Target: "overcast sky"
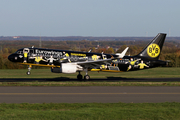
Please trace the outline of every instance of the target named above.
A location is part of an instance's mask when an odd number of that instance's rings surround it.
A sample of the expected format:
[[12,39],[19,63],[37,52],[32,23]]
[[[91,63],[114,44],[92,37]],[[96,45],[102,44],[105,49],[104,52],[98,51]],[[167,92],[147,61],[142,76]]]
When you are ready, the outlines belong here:
[[0,36],[65,36],[109,36],[113,37],[136,36],[155,36],[159,33],[166,33],[170,36],[180,36],[180,0],[0,0]]

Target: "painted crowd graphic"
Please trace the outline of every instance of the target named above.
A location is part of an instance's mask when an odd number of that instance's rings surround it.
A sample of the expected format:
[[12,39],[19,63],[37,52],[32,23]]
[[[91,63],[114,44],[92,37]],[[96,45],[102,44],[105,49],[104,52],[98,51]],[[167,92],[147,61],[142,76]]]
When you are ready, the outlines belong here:
[[[32,63],[32,60],[34,64],[39,64],[52,65],[52,66],[59,63],[63,63],[79,61],[85,61],[92,60],[94,61],[102,59],[107,59],[107,57],[106,55],[102,53],[102,55],[94,55],[94,54],[88,58],[86,54],[80,53],[66,53],[65,51],[61,52],[57,51],[53,51],[34,49],[24,48],[23,51],[23,56],[24,60],[23,63],[28,63],[30,60]],[[139,69],[149,68],[148,62],[144,63],[144,61],[140,59],[135,59],[132,58],[128,59],[116,59],[114,60],[110,63],[106,64],[102,64],[99,68],[95,68],[95,69],[106,70],[129,71]],[[122,67],[122,65],[118,63],[122,63],[126,65]],[[22,57],[21,54],[20,56]]]

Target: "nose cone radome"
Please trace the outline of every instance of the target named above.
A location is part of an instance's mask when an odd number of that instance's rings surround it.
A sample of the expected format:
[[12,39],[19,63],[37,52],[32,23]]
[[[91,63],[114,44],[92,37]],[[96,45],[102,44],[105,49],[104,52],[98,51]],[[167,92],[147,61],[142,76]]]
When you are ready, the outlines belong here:
[[15,60],[15,56],[12,54],[8,56],[9,61],[13,62]]

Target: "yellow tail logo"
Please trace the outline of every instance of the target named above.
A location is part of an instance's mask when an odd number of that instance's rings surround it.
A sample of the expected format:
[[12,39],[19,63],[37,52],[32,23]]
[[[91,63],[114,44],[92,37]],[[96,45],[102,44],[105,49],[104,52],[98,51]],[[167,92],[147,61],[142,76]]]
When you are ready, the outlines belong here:
[[147,54],[151,57],[153,58],[158,57],[160,53],[160,49],[159,45],[158,45],[154,43],[152,44],[150,44],[147,49]]

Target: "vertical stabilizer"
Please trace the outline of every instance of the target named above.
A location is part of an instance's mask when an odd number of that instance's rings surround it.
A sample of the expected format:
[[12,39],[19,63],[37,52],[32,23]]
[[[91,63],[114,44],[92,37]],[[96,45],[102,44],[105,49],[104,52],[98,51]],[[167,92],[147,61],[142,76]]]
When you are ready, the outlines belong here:
[[162,47],[164,43],[166,36],[167,35],[163,33],[159,33],[149,44],[145,47],[143,51],[138,54],[137,57],[145,58],[149,59],[158,60],[159,57],[162,50]]

